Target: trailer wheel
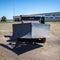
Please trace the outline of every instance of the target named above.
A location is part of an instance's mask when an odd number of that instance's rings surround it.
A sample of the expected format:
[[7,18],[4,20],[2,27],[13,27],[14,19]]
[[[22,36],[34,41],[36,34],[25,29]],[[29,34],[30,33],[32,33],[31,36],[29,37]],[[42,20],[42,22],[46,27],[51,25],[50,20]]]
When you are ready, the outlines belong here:
[[46,42],[46,38],[40,38],[39,41],[40,39],[40,43],[45,43]]
[[17,47],[21,46],[22,42],[21,41],[17,39],[15,46],[15,48],[19,48]]

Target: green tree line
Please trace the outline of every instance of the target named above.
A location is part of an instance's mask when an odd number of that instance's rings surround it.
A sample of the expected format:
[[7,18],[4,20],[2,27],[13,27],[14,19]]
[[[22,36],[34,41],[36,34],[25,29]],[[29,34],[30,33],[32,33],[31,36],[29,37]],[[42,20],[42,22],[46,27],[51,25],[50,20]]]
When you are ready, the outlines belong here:
[[7,20],[6,16],[2,16],[1,18],[1,22],[6,22]]

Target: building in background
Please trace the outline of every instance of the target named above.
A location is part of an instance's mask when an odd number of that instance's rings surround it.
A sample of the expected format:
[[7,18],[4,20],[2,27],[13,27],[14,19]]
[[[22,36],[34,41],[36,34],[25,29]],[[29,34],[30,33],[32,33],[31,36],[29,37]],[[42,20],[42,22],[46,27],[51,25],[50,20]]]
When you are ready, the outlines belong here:
[[31,21],[35,20],[34,21],[43,19],[44,17],[44,15],[21,15],[19,16],[13,16],[13,20],[16,21],[23,21],[21,20],[26,21],[30,21],[33,20]]
[[60,22],[60,12],[54,12],[50,13],[46,13],[38,14],[26,15],[14,16],[13,17],[14,22],[15,21],[28,20],[40,20],[39,17],[43,17],[44,16],[45,17],[45,21],[50,22]]

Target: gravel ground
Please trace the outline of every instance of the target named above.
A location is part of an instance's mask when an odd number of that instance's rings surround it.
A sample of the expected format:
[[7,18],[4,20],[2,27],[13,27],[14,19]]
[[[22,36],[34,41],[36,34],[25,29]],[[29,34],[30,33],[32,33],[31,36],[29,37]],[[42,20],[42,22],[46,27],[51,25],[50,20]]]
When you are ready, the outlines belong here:
[[[7,37],[4,37],[4,34],[0,33],[0,60],[60,60],[60,39],[56,36],[54,34],[51,33],[50,35],[50,38],[47,38],[45,43],[44,43],[43,47],[36,47],[36,48],[33,48],[28,51],[22,53],[20,52],[20,54],[19,55],[15,52],[15,50],[12,50],[13,48],[9,45],[9,42],[7,42],[10,38]],[[9,33],[5,33],[5,35],[9,35]],[[27,50],[24,47],[23,49]],[[22,51],[22,50],[18,50],[18,51]],[[12,34],[10,34],[11,36]],[[11,33],[11,32],[10,32]],[[40,44],[39,44],[40,45]],[[34,47],[34,46],[33,46]],[[28,49],[28,48],[27,48]],[[24,51],[24,50],[23,51]]]

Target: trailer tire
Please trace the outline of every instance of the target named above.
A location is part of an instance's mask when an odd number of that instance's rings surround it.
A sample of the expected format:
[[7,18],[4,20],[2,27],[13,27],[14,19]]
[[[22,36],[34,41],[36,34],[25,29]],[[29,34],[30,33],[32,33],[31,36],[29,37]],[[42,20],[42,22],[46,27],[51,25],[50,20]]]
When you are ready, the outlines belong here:
[[40,38],[39,41],[40,39],[40,43],[45,43],[46,42],[46,38]]

